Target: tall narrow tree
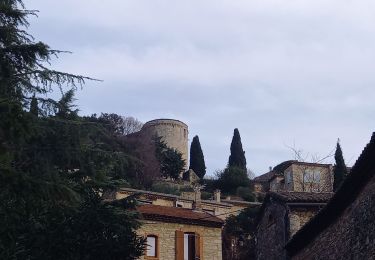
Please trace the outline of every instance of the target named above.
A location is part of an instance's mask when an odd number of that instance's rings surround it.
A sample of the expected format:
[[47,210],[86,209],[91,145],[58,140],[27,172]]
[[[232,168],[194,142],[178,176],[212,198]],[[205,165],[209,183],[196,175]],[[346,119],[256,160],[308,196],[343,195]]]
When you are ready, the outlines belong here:
[[342,150],[340,144],[340,140],[338,140],[337,143],[335,155],[334,177],[334,179],[333,188],[335,192],[339,187],[345,178],[347,174],[347,167],[346,167],[342,152]]
[[189,168],[193,170],[197,175],[201,180],[204,176],[206,172],[206,168],[204,158],[203,152],[201,148],[200,142],[198,136],[195,136],[192,141],[190,149],[190,164]]
[[236,129],[234,129],[234,134],[232,140],[230,149],[231,153],[229,158],[228,167],[237,167],[246,171],[246,163],[245,152],[243,151],[240,134],[239,135],[239,131],[236,127]]
[[30,103],[30,113],[36,116],[38,116],[39,111],[38,106],[38,102],[35,96],[35,94],[32,98],[31,102]]

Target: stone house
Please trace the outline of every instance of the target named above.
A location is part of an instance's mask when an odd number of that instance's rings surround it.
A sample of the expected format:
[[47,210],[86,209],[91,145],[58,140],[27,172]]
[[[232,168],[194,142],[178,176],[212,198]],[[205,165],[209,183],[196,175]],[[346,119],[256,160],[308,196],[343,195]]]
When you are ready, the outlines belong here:
[[256,253],[257,259],[263,259],[267,260],[276,259],[286,259],[287,255],[284,247],[290,238],[307,222],[322,208],[323,208],[331,197],[333,193],[290,192],[281,191],[279,192],[269,192],[265,198],[260,210],[257,220],[256,243]]
[[272,169],[267,173],[254,178],[253,183],[255,193],[265,193],[268,191],[283,191],[316,192],[332,192],[333,188],[333,168],[331,164],[325,164],[302,162],[294,160],[290,160],[281,163]]
[[286,247],[291,259],[375,259],[375,132],[370,142],[366,147],[352,168],[350,173],[325,208],[324,208],[291,239]]
[[165,260],[200,260],[204,259],[211,260],[222,260],[222,240],[221,233],[224,222],[223,220],[202,211],[183,208],[160,206],[158,205],[146,204],[136,207],[142,216],[142,227],[136,232],[146,238],[147,247],[144,256],[140,259]]

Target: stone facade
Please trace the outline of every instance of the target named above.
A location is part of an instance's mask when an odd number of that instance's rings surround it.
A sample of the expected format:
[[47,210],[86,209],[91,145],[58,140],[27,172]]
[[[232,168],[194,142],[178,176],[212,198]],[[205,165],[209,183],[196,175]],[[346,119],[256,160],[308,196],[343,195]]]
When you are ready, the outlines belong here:
[[269,191],[285,191],[308,192],[332,192],[333,188],[333,167],[329,164],[324,164],[301,162],[292,160],[290,161],[286,161],[281,163],[275,167],[269,172],[254,178],[253,183],[255,194],[264,194]]
[[289,237],[291,237],[307,223],[312,217],[316,215],[319,209],[320,208],[314,207],[307,209],[302,207],[300,208],[296,207],[291,210],[288,215],[289,221]]
[[332,192],[333,188],[333,170],[332,165],[326,164],[318,164],[296,163],[287,168],[284,173],[285,181],[284,190],[294,191],[317,192]]
[[328,193],[287,192],[271,192],[267,195],[259,213],[256,236],[256,255],[258,260],[287,259],[287,253],[285,249],[286,244],[292,236],[320,210],[328,201],[332,194]]
[[182,157],[186,163],[186,171],[188,168],[188,126],[184,123],[180,121],[172,119],[157,119],[145,123],[141,130],[141,131],[146,138],[151,138],[155,136],[155,135],[161,137],[162,139],[169,147],[177,149],[178,151],[182,153]]
[[[159,255],[158,260],[176,260],[176,229],[185,232],[191,232],[199,234],[201,239],[201,244],[203,247],[203,259],[210,260],[222,260],[222,249],[221,228],[190,225],[174,223],[168,223],[156,221],[144,221],[144,223],[138,231],[138,234],[142,236],[153,235],[158,236]],[[140,258],[145,260],[145,257]]]
[[371,142],[366,148],[356,163],[353,167],[351,172],[346,179],[330,202],[323,210],[300,230],[287,245],[287,249],[291,258],[296,260],[311,259],[320,259],[324,260],[337,259],[375,259],[375,155],[375,133]]
[[287,210],[286,206],[278,203],[270,203],[264,210],[262,213],[263,216],[258,224],[257,230],[256,241],[256,251],[257,259],[262,260],[270,260],[285,259],[286,253],[283,248],[286,243],[288,238],[286,232],[288,227]]

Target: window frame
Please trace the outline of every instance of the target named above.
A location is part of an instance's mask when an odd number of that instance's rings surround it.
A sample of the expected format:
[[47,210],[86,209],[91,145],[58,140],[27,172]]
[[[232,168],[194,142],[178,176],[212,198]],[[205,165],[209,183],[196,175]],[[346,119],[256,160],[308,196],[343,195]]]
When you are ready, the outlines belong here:
[[[159,236],[155,234],[151,233],[152,234],[146,234],[145,239],[146,237],[146,248],[144,256],[144,259],[154,260],[158,260],[159,258],[159,240]],[[147,239],[148,237],[152,237],[155,238],[155,256],[148,256],[147,253]]]

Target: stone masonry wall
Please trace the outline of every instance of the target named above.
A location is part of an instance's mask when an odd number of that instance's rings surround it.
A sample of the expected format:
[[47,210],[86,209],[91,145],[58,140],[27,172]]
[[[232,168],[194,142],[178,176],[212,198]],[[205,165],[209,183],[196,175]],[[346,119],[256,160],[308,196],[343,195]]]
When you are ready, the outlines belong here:
[[[319,192],[332,192],[333,188],[333,180],[332,169],[328,167],[317,166],[295,165],[295,164],[291,166],[293,175],[292,178],[292,187],[293,191]],[[313,183],[305,182],[303,176],[305,172],[313,170],[320,172],[320,179],[319,183]],[[289,171],[289,167],[288,169],[287,171]]]
[[289,226],[290,224],[289,236],[290,238],[304,225],[314,216],[315,216],[318,211],[318,208],[309,210],[294,208],[296,209],[291,209],[289,213]]
[[182,157],[186,163],[186,170],[188,167],[188,126],[182,122],[177,120],[167,119],[159,119],[153,120],[145,123],[141,131],[147,136],[151,138],[155,135],[162,137],[162,140],[165,141],[168,146],[176,149],[182,153]]
[[287,219],[285,218],[286,214],[286,207],[278,203],[270,202],[268,206],[264,210],[262,217],[258,225],[257,234],[256,250],[257,260],[274,260],[285,259],[285,252],[284,247],[287,238],[285,232],[286,231]]
[[324,230],[311,242],[296,255],[292,259],[298,260],[311,259],[322,259],[326,260],[335,259],[375,259],[375,174],[371,180],[356,199],[333,224]]
[[[205,227],[201,226],[189,225],[173,223],[169,223],[154,221],[145,221],[144,223],[138,231],[138,234],[142,236],[150,235],[154,235],[158,236],[159,244],[159,260],[175,260],[175,231],[180,230],[186,232],[194,232],[199,234],[203,240],[203,259],[208,260],[222,260],[222,249],[221,228]],[[141,259],[144,260],[143,256]]]

